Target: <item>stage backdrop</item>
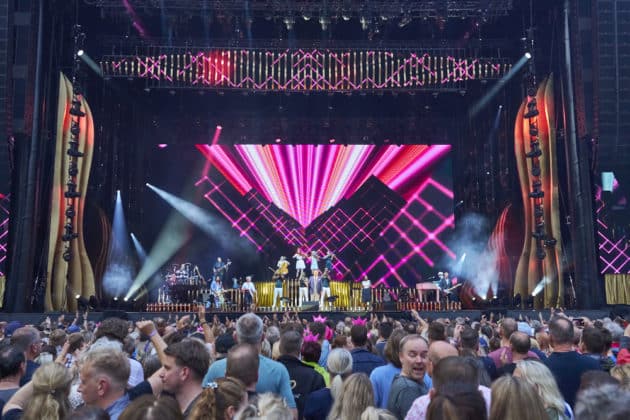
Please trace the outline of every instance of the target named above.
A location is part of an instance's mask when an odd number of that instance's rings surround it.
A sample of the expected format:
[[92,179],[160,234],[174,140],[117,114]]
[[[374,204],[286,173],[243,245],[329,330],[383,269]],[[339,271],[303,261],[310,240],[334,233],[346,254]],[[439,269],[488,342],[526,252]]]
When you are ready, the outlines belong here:
[[[196,144],[195,158],[191,159],[186,146],[164,145],[155,149],[154,164],[160,166],[153,171],[151,183],[175,194],[190,177],[191,166],[201,168],[194,176],[195,191],[203,198],[201,206],[229,222],[235,236],[255,250],[259,262],[264,268],[257,280],[272,276],[266,267],[273,267],[282,254],[291,259],[297,248],[308,253],[313,250],[323,254],[327,249],[335,253],[335,278],[356,281],[366,274],[376,284],[388,286],[411,286],[422,278],[427,279],[435,274],[441,261],[455,256],[446,243],[454,227],[451,151],[451,145],[344,145],[338,144],[316,145],[222,145]],[[216,256],[230,257],[235,262],[232,275],[239,276],[239,267],[248,262],[238,261],[239,255],[225,255],[222,250],[212,248],[216,242],[209,238],[207,248],[195,255],[173,257],[180,263],[188,257],[205,270]],[[154,194],[148,193],[147,200],[158,200]]]

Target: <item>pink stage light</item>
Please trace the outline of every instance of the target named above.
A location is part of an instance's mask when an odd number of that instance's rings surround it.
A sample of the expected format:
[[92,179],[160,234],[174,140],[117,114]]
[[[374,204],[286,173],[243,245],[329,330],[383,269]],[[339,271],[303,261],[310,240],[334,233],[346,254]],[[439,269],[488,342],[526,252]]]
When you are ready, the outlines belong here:
[[[243,195],[249,191],[249,187],[254,188],[303,226],[307,226],[316,218],[341,200],[354,194],[371,176],[375,176],[392,189],[408,199],[414,194],[430,174],[432,166],[450,151],[450,146],[430,146],[418,145],[377,147],[373,145],[350,145],[343,147],[333,144],[317,147],[313,145],[282,145],[282,138],[277,138],[274,144],[267,147],[260,145],[237,145],[232,148],[216,145],[197,145],[197,147]],[[448,196],[452,196],[451,190],[443,190]],[[442,185],[434,185],[439,190]]]
[[158,144],[158,148],[163,149],[167,147],[168,145],[169,144],[160,143],[162,144]]
[[329,140],[329,144],[330,143],[332,144],[336,142],[336,139],[334,138],[330,138]]

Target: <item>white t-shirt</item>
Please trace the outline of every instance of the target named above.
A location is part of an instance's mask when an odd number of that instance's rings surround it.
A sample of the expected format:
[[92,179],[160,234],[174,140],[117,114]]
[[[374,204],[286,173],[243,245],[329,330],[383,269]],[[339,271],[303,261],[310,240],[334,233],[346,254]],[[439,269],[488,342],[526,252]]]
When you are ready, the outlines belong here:
[[256,290],[254,284],[251,282],[246,282],[242,284],[241,289],[241,290],[245,291],[246,290],[250,291],[251,294],[255,294],[256,292]]

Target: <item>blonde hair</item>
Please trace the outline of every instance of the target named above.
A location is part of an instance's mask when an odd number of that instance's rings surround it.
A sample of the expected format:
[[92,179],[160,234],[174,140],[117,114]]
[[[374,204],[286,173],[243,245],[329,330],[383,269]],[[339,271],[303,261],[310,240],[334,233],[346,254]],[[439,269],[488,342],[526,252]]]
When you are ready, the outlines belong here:
[[265,393],[258,396],[255,406],[253,403],[245,407],[236,414],[234,418],[236,420],[293,420],[293,414],[287,406],[285,401],[280,397],[272,393]]
[[121,389],[125,389],[130,375],[130,363],[126,354],[119,350],[105,347],[105,348],[100,347],[95,349],[91,349],[84,353],[81,359],[80,364],[81,368],[87,368],[92,372],[97,372],[110,378],[111,382],[116,385]]
[[218,379],[203,390],[189,417],[192,420],[221,420],[225,418],[225,413],[230,406],[234,407],[235,411],[238,411],[246,392],[245,387],[241,381],[235,378],[226,377]]
[[521,378],[537,389],[538,393],[542,400],[545,408],[552,408],[562,414],[565,409],[565,402],[560,392],[555,379],[548,367],[542,363],[536,360],[523,360],[517,363],[517,367],[522,374]]
[[625,363],[627,364],[619,365],[615,366],[611,369],[610,374],[613,378],[615,378],[620,382],[620,386],[624,389],[630,391],[630,363]]
[[534,387],[524,380],[516,377],[506,375],[497,379],[492,385],[491,406],[489,420],[518,420],[543,419],[548,417],[544,408],[542,400],[536,391]]
[[22,419],[27,420],[42,420],[40,419],[53,420],[64,419],[69,416],[71,409],[68,397],[72,380],[72,376],[69,371],[65,367],[55,363],[49,363],[38,368],[35,372],[32,379],[33,394],[26,408]]
[[396,416],[391,413],[390,411],[370,406],[365,409],[361,415],[360,420],[396,420]]
[[338,348],[331,351],[327,359],[327,369],[331,376],[331,383],[330,388],[333,399],[336,399],[341,392],[341,390],[344,378],[352,372],[352,368],[353,362],[351,353],[347,350],[342,348]]
[[374,405],[374,395],[371,381],[365,373],[356,373],[349,376],[344,382],[340,395],[335,399],[329,415],[326,419],[331,420],[337,420],[354,419],[359,418],[365,409],[370,406]]

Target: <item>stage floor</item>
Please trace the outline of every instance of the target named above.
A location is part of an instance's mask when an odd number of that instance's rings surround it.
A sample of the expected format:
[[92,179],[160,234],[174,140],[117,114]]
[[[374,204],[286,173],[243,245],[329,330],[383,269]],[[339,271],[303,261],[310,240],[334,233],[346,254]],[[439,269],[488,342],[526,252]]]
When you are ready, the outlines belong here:
[[[467,318],[473,321],[479,321],[484,313],[488,319],[491,313],[495,313],[495,321],[500,316],[512,317],[516,319],[522,318],[537,319],[539,311],[533,310],[524,310],[501,308],[490,308],[482,310],[430,311],[419,311],[420,316],[430,321],[440,318],[446,318],[453,319],[457,317]],[[118,310],[91,312],[88,316],[88,320],[97,322],[108,316],[121,315],[132,321],[161,317],[168,318],[170,314],[173,321],[176,314],[182,316],[191,312],[179,312],[175,313],[163,312],[129,312]],[[53,323],[62,313],[60,312],[51,312],[47,313],[0,313],[0,321],[19,321],[25,324],[41,324],[49,315]],[[337,322],[349,316],[353,318],[359,317],[368,318],[372,312],[351,311],[302,311],[297,313],[301,319],[312,321],[314,316],[322,315]],[[611,308],[603,308],[599,310],[567,310],[566,315],[571,316],[587,317],[592,320],[611,316]],[[375,311],[380,319],[383,315],[397,319],[411,319],[410,311]],[[216,313],[223,322],[226,316],[230,319],[236,319],[244,312],[217,312],[207,311],[208,320]],[[256,312],[259,316],[271,318],[276,314],[280,320],[284,312]],[[549,318],[550,312],[548,309],[540,311],[545,320]],[[66,313],[66,319],[71,319],[75,315]]]

